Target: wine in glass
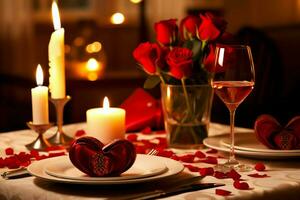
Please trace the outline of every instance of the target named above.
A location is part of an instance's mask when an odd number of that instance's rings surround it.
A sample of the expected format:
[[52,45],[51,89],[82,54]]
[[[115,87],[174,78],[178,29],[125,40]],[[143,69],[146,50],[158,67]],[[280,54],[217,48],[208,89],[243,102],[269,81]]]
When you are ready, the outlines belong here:
[[228,161],[224,164],[216,166],[218,170],[223,171],[227,171],[233,168],[237,169],[239,171],[246,171],[250,170],[250,167],[245,165],[239,164],[235,157],[234,146],[235,143],[234,130],[235,112],[237,108],[251,92],[254,87],[255,80],[255,76],[254,65],[253,61],[250,47],[245,45],[217,45],[216,50],[215,70],[216,72],[213,78],[211,83],[214,90],[218,97],[224,102],[228,109],[230,113],[230,153]]

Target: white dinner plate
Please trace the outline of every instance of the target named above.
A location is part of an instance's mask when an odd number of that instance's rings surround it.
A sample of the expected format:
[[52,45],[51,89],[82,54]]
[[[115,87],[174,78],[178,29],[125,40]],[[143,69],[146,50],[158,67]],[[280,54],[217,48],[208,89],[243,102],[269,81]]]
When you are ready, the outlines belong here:
[[148,177],[157,175],[166,172],[167,168],[163,162],[159,162],[157,157],[152,156],[138,155],[134,163],[131,168],[126,171],[119,176],[111,177],[91,177],[82,172],[73,165],[70,160],[68,156],[62,156],[57,159],[53,162],[49,163],[44,169],[46,173],[52,176],[68,179],[82,180],[91,181],[91,180],[98,181],[105,181],[109,180],[109,181],[113,180],[113,181],[117,180],[134,179]]
[[[248,132],[250,133],[236,133],[235,136],[235,149],[237,149],[247,151],[267,152],[268,153],[300,153],[300,149],[292,150],[280,150],[270,149],[265,146],[259,141],[257,139],[254,133]],[[221,140],[221,144],[228,147],[230,146],[230,138],[228,137]]]
[[[291,152],[281,151],[280,149],[279,153],[277,150],[273,151],[272,150],[267,152],[263,150],[261,151],[258,149],[254,150],[256,151],[252,151],[241,149],[235,149],[235,154],[240,156],[256,158],[280,159],[284,159],[296,157],[300,157],[300,152]],[[212,137],[205,138],[203,141],[204,145],[210,148],[225,152],[229,152],[230,151],[229,146],[223,146],[225,139],[229,138],[228,134],[225,135],[221,135]],[[248,137],[245,135],[241,135],[244,134],[251,134],[249,133],[237,133],[238,137]],[[252,134],[254,134],[253,131]]]
[[157,175],[139,178],[132,179],[110,180],[78,180],[66,178],[62,178],[50,175],[45,171],[45,168],[52,163],[55,163],[61,159],[67,159],[67,156],[57,157],[42,160],[34,162],[27,168],[29,173],[36,177],[51,181],[66,183],[75,184],[92,184],[105,185],[126,184],[139,183],[148,182],[165,178],[173,176],[179,174],[184,168],[183,164],[177,161],[168,158],[157,156],[152,156],[148,155],[138,154],[137,159],[141,158],[146,160],[147,164],[149,159],[154,159],[150,162],[159,162],[164,164],[167,169],[166,171],[162,173]]

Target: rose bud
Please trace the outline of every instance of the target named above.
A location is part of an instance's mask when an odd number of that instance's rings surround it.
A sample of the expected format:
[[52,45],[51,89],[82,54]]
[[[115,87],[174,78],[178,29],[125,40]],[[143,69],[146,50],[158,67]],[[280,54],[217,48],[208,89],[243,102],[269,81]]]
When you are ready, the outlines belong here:
[[155,24],[154,26],[156,34],[156,39],[160,44],[165,46],[169,46],[175,43],[177,39],[178,29],[178,27],[176,23],[177,19],[171,19],[167,20],[163,20],[156,23]]
[[193,15],[189,15],[182,20],[180,24],[180,34],[182,39],[184,40],[188,40],[196,37],[198,28],[201,22],[201,18],[198,16]]

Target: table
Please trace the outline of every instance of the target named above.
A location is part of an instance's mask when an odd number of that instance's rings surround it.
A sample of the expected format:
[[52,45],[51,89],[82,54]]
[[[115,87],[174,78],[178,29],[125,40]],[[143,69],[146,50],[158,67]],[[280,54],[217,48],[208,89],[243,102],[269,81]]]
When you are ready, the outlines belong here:
[[[233,193],[227,198],[215,194],[215,188],[192,192],[185,193],[167,198],[170,199],[184,199],[188,200],[197,199],[285,199],[300,199],[300,159],[284,160],[257,160],[246,158],[239,158],[243,163],[253,164],[257,162],[264,162],[268,170],[264,172],[271,177],[265,178],[256,178],[248,177],[249,172],[245,173],[241,173],[243,179],[245,179],[250,186],[252,190],[238,190],[234,188],[232,179],[217,179],[211,176],[207,176],[200,181],[206,183],[212,182],[223,183],[227,185],[218,188],[231,191]],[[33,177],[5,180],[0,177],[0,200],[5,199],[32,199],[36,200],[43,199],[53,199],[57,200],[64,199],[76,199],[80,200],[85,199],[120,199],[126,196],[150,190],[157,187],[165,181],[178,181],[181,176],[177,176],[170,180],[161,180],[160,183],[153,183],[119,186],[93,186],[73,185],[49,182]],[[32,131],[28,130],[17,131],[0,134],[0,157],[5,155],[4,149],[8,147],[12,147],[17,151],[26,151],[24,145],[29,143],[34,139],[35,135]],[[209,135],[211,136],[221,134],[229,130],[229,126],[212,123]],[[64,129],[69,135],[74,135],[77,130],[86,128],[84,123],[66,125]],[[190,152],[193,150],[174,150],[180,154]],[[185,168],[183,173],[188,174],[193,174],[198,175],[198,172],[191,172]],[[53,128],[46,133],[46,137],[50,136],[54,133],[55,129]],[[139,134],[139,137],[150,138],[155,135],[145,135]],[[196,163],[195,165],[203,167],[212,165],[200,163]],[[249,129],[237,128],[237,131],[249,131]],[[1,172],[7,169],[0,169]],[[218,155],[223,155],[220,151]]]

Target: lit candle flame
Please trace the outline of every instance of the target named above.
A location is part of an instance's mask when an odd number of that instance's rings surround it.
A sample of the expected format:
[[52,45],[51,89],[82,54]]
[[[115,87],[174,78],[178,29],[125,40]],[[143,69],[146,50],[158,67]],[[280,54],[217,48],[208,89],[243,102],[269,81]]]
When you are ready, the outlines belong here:
[[42,68],[40,64],[38,64],[36,72],[36,82],[38,86],[39,86],[43,85],[43,72]]
[[220,48],[219,52],[220,50],[218,60],[218,64],[223,67],[224,55],[225,48],[224,50],[224,48]]
[[108,96],[107,98],[106,95],[103,101],[103,109],[106,109],[104,110],[109,109],[110,105],[109,104]]
[[61,28],[61,25],[59,12],[57,4],[54,0],[52,3],[52,17],[55,31],[56,30],[57,30]]

